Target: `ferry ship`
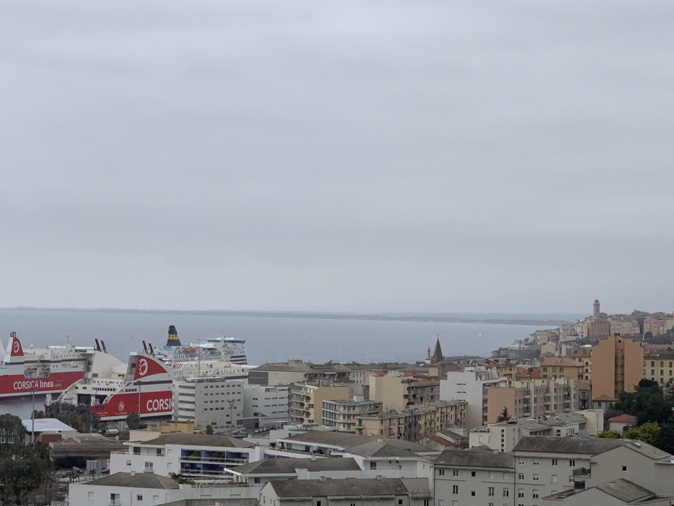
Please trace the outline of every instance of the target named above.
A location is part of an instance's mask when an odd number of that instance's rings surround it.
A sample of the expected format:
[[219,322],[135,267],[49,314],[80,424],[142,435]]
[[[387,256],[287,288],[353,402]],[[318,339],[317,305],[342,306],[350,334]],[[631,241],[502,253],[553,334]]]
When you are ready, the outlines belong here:
[[108,361],[87,361],[87,372],[83,378],[58,397],[56,403],[78,407],[88,407],[91,413],[98,416],[103,422],[124,420],[132,412],[139,414],[141,418],[171,417],[173,413],[173,377],[166,365],[154,357],[148,355],[132,353],[126,365],[112,356]]
[[247,357],[245,351],[245,340],[222,336],[208,339],[203,343],[182,345],[175,326],[171,325],[168,330],[168,338],[165,346],[155,350],[151,345],[147,346],[144,342],[145,351],[159,358],[167,364],[196,362],[220,362],[241,365],[247,365]]
[[24,349],[22,344],[15,332],[11,332],[6,351],[0,342],[0,398],[29,395],[33,393],[38,394],[59,394],[84,377],[85,359],[87,353],[100,353],[90,348],[68,346],[52,346],[41,349]]
[[87,355],[84,377],[75,383],[57,399],[56,403],[72,406],[87,407],[104,422],[124,420],[132,412],[139,414],[141,418],[160,418],[173,416],[173,395],[174,381],[209,378],[234,378],[239,379],[247,377],[246,357],[242,347],[245,341],[226,338],[217,338],[201,345],[182,346],[174,325],[170,327],[166,346],[158,350],[144,342],[144,354],[132,353],[127,364],[109,355],[102,359]]

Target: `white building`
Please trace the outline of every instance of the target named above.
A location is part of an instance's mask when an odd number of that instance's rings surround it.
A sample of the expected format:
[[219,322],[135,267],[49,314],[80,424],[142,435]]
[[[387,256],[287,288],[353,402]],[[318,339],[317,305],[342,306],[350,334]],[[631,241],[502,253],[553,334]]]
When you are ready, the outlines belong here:
[[256,499],[260,488],[226,486],[214,484],[196,486],[180,485],[173,479],[149,473],[116,473],[96,480],[80,483],[74,483],[69,486],[69,503],[78,506],[142,506],[159,505],[179,501],[200,500],[237,499],[236,504],[244,504],[257,505]]
[[195,428],[204,428],[209,425],[213,428],[214,432],[220,432],[235,427],[239,419],[243,417],[244,401],[244,380],[221,377],[199,377],[179,380],[174,380],[174,416],[177,421],[194,421]]
[[129,450],[125,453],[111,453],[110,458],[110,473],[127,472],[142,473],[146,472],[168,477],[173,473],[194,479],[214,479],[229,480],[232,476],[225,470],[262,459],[263,449],[243,440],[222,435],[166,434],[148,441],[128,442]]
[[[469,447],[485,446],[494,451],[505,452],[512,452],[515,446],[523,437],[536,436],[563,436],[567,437],[579,435],[582,431],[590,435],[595,435],[603,430],[603,410],[586,410],[581,412],[563,413],[540,417],[512,419],[471,430],[469,434]],[[601,419],[597,419],[597,411],[599,412]],[[597,431],[598,424],[602,427]]]
[[356,504],[361,505],[394,506],[430,506],[432,502],[432,492],[429,488],[427,480],[421,479],[398,479],[377,478],[373,479],[315,480],[274,480],[266,484],[262,489],[259,502],[263,506],[281,506],[285,504],[291,504],[295,506],[348,506]]
[[289,418],[288,403],[288,386],[276,385],[278,386],[244,384],[244,400],[243,417],[248,418],[259,418],[260,421],[259,426],[264,428],[274,426],[278,424],[288,422]]
[[513,503],[515,477],[512,453],[495,453],[482,449],[458,450],[445,450],[435,462],[435,504],[444,506],[487,505],[510,506],[517,503]]
[[447,379],[440,381],[440,399],[444,401],[467,401],[466,420],[466,428],[470,429],[483,426],[486,420],[484,418],[484,402],[486,398],[486,389],[491,386],[497,386],[499,383],[498,372],[494,367],[489,369],[482,367],[468,367],[461,371],[449,371],[447,374]]

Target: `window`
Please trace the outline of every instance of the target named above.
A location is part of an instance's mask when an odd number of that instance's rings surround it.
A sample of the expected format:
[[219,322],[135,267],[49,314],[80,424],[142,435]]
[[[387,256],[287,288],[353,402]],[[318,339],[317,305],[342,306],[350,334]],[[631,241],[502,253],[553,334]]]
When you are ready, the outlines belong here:
[[459,470],[454,469],[452,472],[452,476],[457,477],[459,476]]
[[495,487],[489,487],[488,490],[488,496],[493,497],[495,494]]
[[532,498],[537,499],[535,498],[539,498],[539,493],[538,489],[534,489],[532,492]]
[[576,465],[575,460],[576,459],[570,459],[569,462],[569,466],[573,466],[572,467]]
[[524,489],[520,488],[519,488],[517,492],[517,497],[519,498],[523,498],[524,496]]
[[[373,461],[371,461],[369,466],[371,470],[377,469],[377,463]],[[443,471],[444,473],[444,470],[440,470]]]
[[136,500],[138,501],[142,501],[143,499],[143,498],[142,494],[137,494],[137,496]]
[[134,447],[133,450],[133,454],[136,455],[140,455],[141,452],[139,451],[141,450],[140,447]]
[[494,480],[495,478],[495,473],[493,472],[489,472],[489,478],[490,480]]
[[554,474],[552,475],[551,476],[551,483],[558,483],[558,476]]
[[259,477],[255,477],[254,479],[254,483],[258,484],[260,483],[260,479]]
[[403,503],[403,499],[398,499],[398,505],[402,505]]
[[539,481],[539,475],[535,473],[533,475],[533,481]]
[[472,477],[475,477],[476,476],[476,472],[474,471],[472,471],[471,474]]
[[126,464],[127,466],[131,466],[132,464],[131,460],[126,460]]
[[471,491],[471,496],[475,496],[476,494],[476,492],[475,491]]
[[521,481],[525,479],[524,474],[522,473],[518,473],[518,480]]
[[556,466],[558,465],[558,459],[552,459],[551,464],[551,465]]
[[628,470],[627,466],[622,466],[622,471],[625,472]]
[[438,475],[440,476],[444,476],[445,474],[445,470],[443,469],[438,469]]
[[539,465],[540,463],[539,459],[533,459],[533,465]]
[[509,489],[507,488],[503,488],[502,494],[503,492],[503,497],[509,497]]
[[458,486],[459,485],[453,485],[452,488],[452,494],[457,494],[459,493]]

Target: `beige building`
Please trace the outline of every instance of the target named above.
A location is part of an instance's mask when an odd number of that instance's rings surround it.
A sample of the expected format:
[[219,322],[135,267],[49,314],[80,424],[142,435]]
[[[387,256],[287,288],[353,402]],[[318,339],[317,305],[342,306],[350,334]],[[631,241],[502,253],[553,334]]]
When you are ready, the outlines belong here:
[[322,412],[323,402],[329,400],[347,400],[351,398],[352,394],[352,387],[349,385],[324,385],[304,383],[296,383],[289,386],[289,417],[291,423],[306,424],[313,424],[322,425],[323,421],[322,416]]
[[407,410],[400,412],[383,412],[375,415],[361,416],[358,420],[358,434],[388,438],[396,438],[414,442],[434,435],[439,431],[445,429],[463,429],[466,425],[467,402],[463,401],[456,401],[450,402],[439,401],[414,410]]
[[378,401],[327,400],[324,400],[322,404],[322,424],[329,427],[335,427],[338,431],[351,432],[356,432],[358,428],[358,420],[360,416],[376,415],[382,411],[382,403]]
[[586,381],[591,381],[592,377],[592,346],[586,345],[570,352],[569,357],[583,366],[583,379]]
[[674,381],[674,353],[670,352],[665,352],[663,353],[649,353],[644,356],[643,365],[643,377],[657,382],[662,386],[671,386]]
[[606,403],[617,399],[621,392],[633,392],[636,386],[643,377],[643,369],[644,351],[640,343],[621,336],[613,335],[603,339],[593,346],[591,358],[592,364],[592,402]]
[[571,379],[560,377],[556,379],[541,379],[521,380],[509,383],[510,387],[503,385],[486,388],[485,419],[487,424],[496,423],[503,410],[507,408],[509,415],[514,418],[525,418],[572,411],[578,409],[578,391],[577,382]]
[[439,400],[439,381],[405,374],[400,371],[387,371],[389,372],[371,374],[369,378],[369,399],[381,402],[384,410],[402,411],[407,408],[418,406]]
[[541,377],[544,379],[555,379],[563,377],[576,381],[583,380],[584,378],[584,368],[583,364],[578,362],[571,358],[565,357],[543,357],[541,360]]

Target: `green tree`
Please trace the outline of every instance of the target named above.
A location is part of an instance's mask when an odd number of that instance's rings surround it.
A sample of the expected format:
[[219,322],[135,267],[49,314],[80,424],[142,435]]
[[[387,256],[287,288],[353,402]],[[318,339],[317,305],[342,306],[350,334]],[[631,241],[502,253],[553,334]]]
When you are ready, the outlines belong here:
[[142,418],[141,420],[140,415],[133,411],[127,416],[126,421],[128,426],[130,430],[135,430],[143,428]]
[[20,418],[14,415],[8,414],[2,414],[0,417],[0,446],[5,447],[11,446],[23,442],[26,434],[26,430]]
[[43,484],[47,482],[53,468],[49,458],[48,446],[41,443],[36,443],[26,446],[19,443],[12,446],[6,446],[0,454],[0,504],[22,504],[27,496]]
[[659,431],[657,435],[654,439],[652,444],[658,448],[662,450],[671,454],[674,454],[674,416],[662,424]]
[[599,433],[598,433],[596,437],[601,438],[610,438],[619,439],[623,436],[617,431],[613,430],[605,430]]
[[504,406],[503,410],[499,415],[497,418],[497,422],[501,422],[509,420],[511,417],[507,408],[507,406]]
[[653,444],[657,437],[660,431],[660,425],[656,422],[646,422],[639,426],[635,427],[630,427],[626,429],[623,435],[624,438],[629,439],[639,440],[649,444]]
[[213,435],[214,431],[212,426],[210,425],[211,424],[207,425],[205,429],[205,433],[208,435]]

